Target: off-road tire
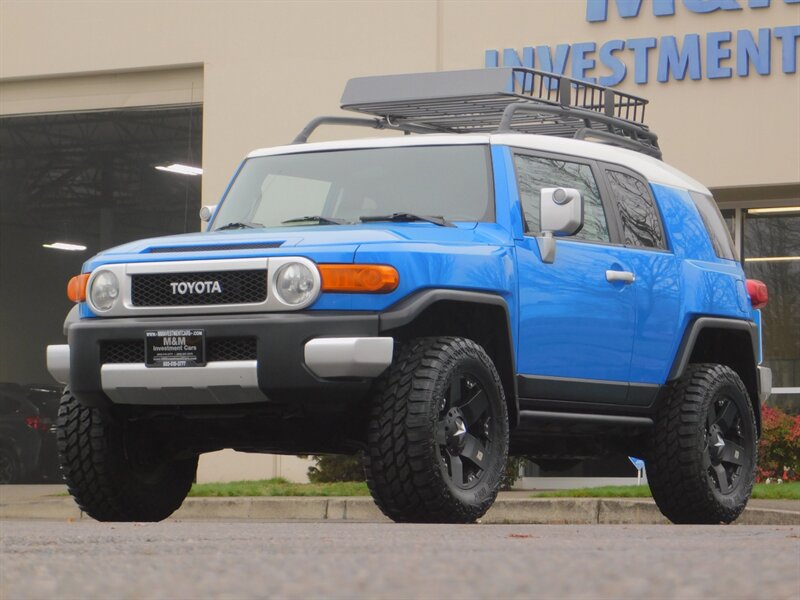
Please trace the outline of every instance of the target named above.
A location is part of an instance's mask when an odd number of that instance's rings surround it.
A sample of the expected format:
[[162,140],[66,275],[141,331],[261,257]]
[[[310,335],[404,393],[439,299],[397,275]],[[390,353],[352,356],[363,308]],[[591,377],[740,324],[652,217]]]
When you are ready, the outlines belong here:
[[[508,450],[508,415],[502,384],[493,363],[481,346],[468,339],[453,337],[414,339],[401,347],[392,365],[377,382],[369,413],[367,444],[364,460],[367,483],[377,505],[388,517],[398,522],[470,523],[481,517],[493,504],[502,481]],[[459,443],[465,444],[462,451],[457,447]]]
[[751,494],[757,461],[757,433],[753,410],[747,391],[738,375],[729,367],[717,364],[692,364],[672,386],[657,412],[653,442],[646,461],[647,477],[656,503],[663,514],[674,523],[697,524],[731,523],[742,513]]
[[70,493],[82,510],[98,521],[160,521],[172,514],[183,502],[193,482],[197,466],[197,457],[134,467],[125,452],[123,426],[109,410],[85,406],[67,390],[62,397],[58,417],[57,439],[62,470]]

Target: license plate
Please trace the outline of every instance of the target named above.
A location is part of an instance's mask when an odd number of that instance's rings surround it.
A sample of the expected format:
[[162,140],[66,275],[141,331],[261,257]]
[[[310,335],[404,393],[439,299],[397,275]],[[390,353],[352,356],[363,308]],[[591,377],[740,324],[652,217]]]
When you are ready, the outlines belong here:
[[205,366],[205,341],[204,330],[190,329],[183,330],[149,330],[145,332],[146,360],[145,364],[149,367],[163,367],[172,368]]

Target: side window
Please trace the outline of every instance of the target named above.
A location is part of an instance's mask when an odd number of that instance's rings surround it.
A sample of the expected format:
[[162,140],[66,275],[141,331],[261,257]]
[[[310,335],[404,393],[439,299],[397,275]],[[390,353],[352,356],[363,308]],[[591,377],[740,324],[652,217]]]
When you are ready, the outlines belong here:
[[517,154],[514,158],[519,190],[528,234],[540,233],[540,193],[542,188],[553,187],[567,187],[579,190],[584,200],[584,226],[573,238],[591,241],[610,242],[607,222],[598,187],[590,166],[561,160]]
[[606,172],[613,200],[619,214],[621,223],[623,240],[626,245],[650,248],[666,249],[666,244],[658,210],[650,193],[647,184],[639,178],[619,171],[607,170]]

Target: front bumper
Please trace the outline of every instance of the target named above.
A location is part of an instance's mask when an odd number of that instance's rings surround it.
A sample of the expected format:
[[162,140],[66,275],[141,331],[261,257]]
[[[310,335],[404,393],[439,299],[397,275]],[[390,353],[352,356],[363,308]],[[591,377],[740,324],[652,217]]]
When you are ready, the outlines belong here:
[[[378,336],[379,318],[376,313],[344,313],[296,313],[158,318],[134,318],[85,320],[73,324],[68,331],[69,346],[48,346],[48,369],[57,380],[69,384],[72,392],[87,404],[101,404],[110,401],[125,404],[170,405],[231,404],[262,402],[294,402],[307,400],[356,401],[368,391],[371,380],[392,363],[393,338]],[[204,367],[149,368],[142,362],[106,362],[103,350],[104,344],[141,340],[143,346],[146,329],[204,329],[207,339],[255,338],[255,356],[247,360],[210,361]]]

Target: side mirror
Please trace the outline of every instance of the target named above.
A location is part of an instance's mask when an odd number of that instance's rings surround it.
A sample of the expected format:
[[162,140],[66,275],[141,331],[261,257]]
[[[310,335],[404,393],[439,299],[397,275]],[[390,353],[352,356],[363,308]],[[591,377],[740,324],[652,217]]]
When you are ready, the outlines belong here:
[[208,206],[203,206],[200,210],[199,214],[201,221],[206,222],[210,220],[214,213],[216,209],[217,205],[212,205]]
[[542,233],[538,239],[538,243],[543,262],[548,263],[554,262],[555,256],[555,237],[570,236],[576,234],[582,229],[584,222],[584,208],[583,199],[579,191],[573,188],[542,188],[540,196],[540,226]]

